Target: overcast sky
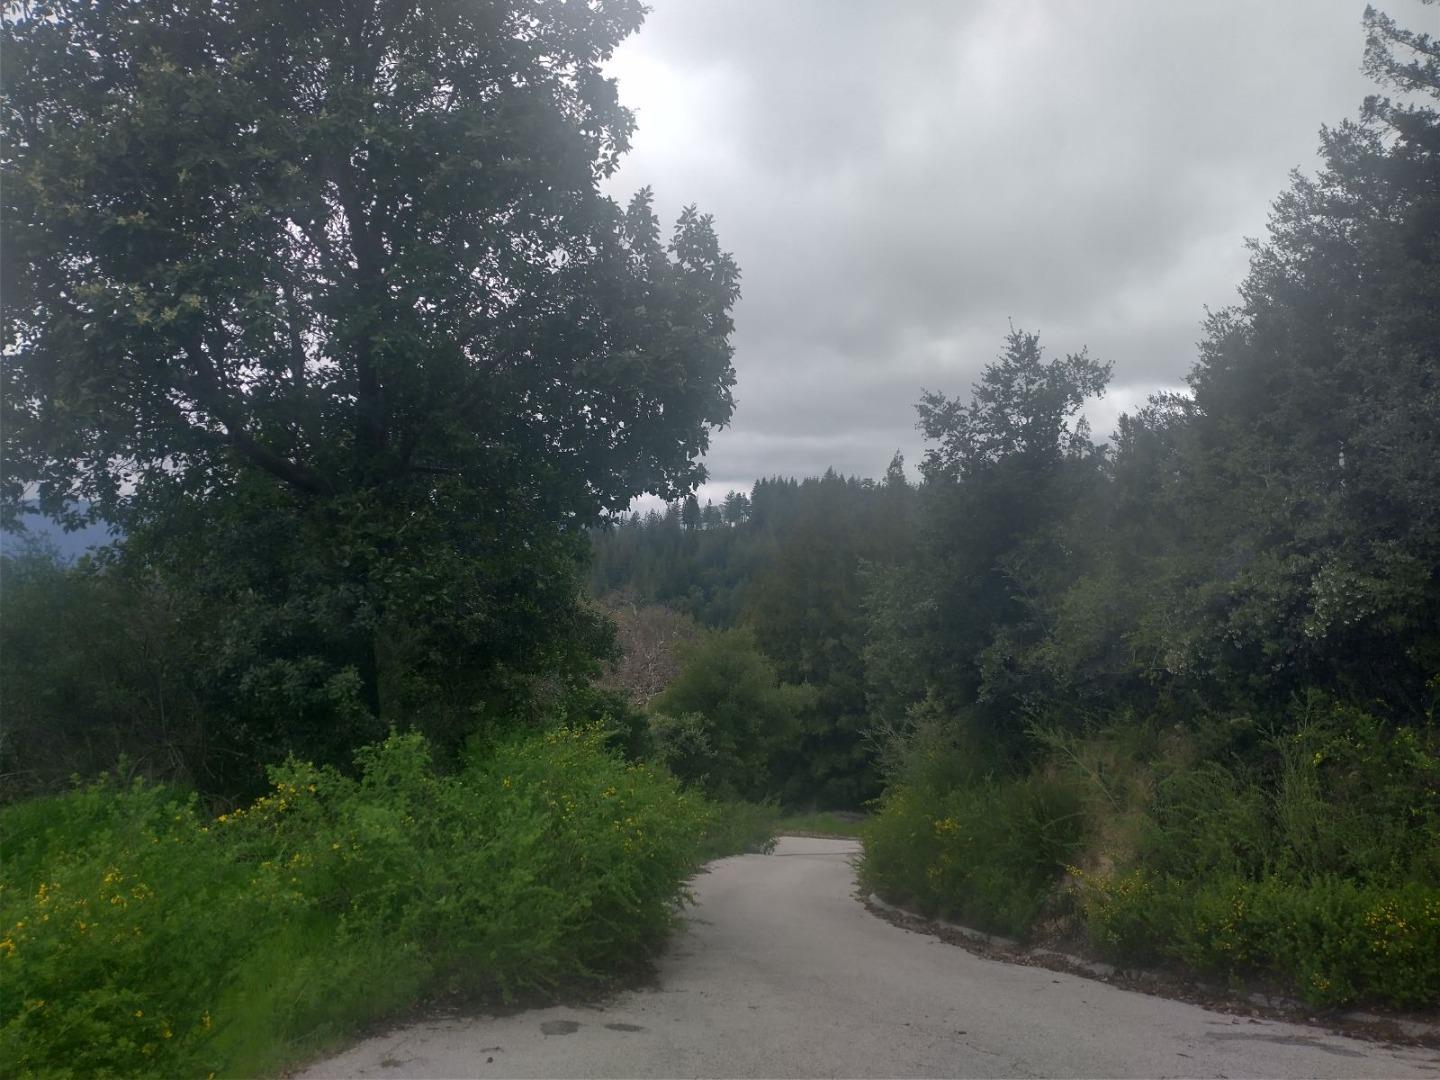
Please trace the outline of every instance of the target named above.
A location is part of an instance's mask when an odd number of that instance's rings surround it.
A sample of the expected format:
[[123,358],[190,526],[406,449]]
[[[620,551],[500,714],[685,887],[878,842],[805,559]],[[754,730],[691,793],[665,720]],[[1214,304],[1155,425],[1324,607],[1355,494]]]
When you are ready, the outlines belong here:
[[[692,201],[715,216],[721,240],[742,266],[744,295],[736,309],[737,410],[731,425],[713,436],[706,496],[748,486],[758,475],[816,475],[826,468],[877,477],[898,447],[913,468],[921,448],[913,406],[923,388],[961,395],[998,351],[1009,324],[1037,331],[1052,354],[1087,348],[1115,365],[1111,394],[1090,411],[1095,435],[1104,439],[1117,415],[1163,387],[1179,387],[1194,358],[1204,307],[1230,304],[1247,265],[1243,237],[1262,235],[1271,200],[1286,186],[1289,169],[1315,170],[1319,127],[1353,116],[1371,85],[1360,72],[1364,0],[653,0],[653,13],[610,65],[639,121],[632,151],[610,188],[618,198],[649,184],[667,220]],[[1415,3],[1392,0],[1387,10],[1413,24]]]

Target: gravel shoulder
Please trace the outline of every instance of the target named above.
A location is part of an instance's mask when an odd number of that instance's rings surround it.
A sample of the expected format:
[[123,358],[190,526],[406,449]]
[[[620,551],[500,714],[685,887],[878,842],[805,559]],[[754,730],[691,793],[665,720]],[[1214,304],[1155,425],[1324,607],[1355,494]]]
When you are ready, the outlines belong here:
[[698,904],[663,957],[652,987],[624,992],[590,1007],[559,1006],[516,1013],[416,1023],[365,1041],[298,1074],[304,1078],[573,1077],[1041,1077],[1440,1077],[1440,1052],[1360,1041],[1299,1024],[1234,1016],[1060,972],[988,959],[873,916],[854,895],[855,841],[784,836],[771,856],[742,856],[715,862],[693,883]]

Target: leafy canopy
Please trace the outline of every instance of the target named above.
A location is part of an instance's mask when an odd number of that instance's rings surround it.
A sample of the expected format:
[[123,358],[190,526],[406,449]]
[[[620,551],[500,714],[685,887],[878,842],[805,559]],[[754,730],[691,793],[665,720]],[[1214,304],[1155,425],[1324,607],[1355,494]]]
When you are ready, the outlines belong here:
[[540,493],[551,479],[557,507],[590,517],[647,489],[681,493],[697,478],[705,427],[728,418],[733,379],[725,337],[738,274],[704,218],[687,210],[666,250],[644,191],[623,211],[596,190],[626,146],[633,121],[598,65],[641,20],[639,3],[502,5],[453,0],[420,6],[352,0],[327,4],[32,4],[9,28],[6,286],[15,482],[37,483],[46,509],[68,510],[81,495],[112,521],[139,503],[132,491],[226,483],[241,466],[260,470],[304,496],[333,496],[382,485],[427,489],[451,477],[486,488],[509,481]]
[[537,669],[595,648],[594,621],[576,608],[580,529],[647,490],[675,498],[704,476],[697,459],[732,408],[729,333],[739,274],[705,216],[687,208],[665,242],[645,190],[624,209],[598,191],[626,148],[633,121],[600,66],[644,16],[639,0],[594,3],[350,0],[295,4],[61,0],[20,6],[5,26],[4,175],[5,513],[13,524],[26,496],[72,524],[96,516],[126,530],[128,559],[186,581],[212,599],[231,687],[290,710],[352,697],[359,716],[410,712],[465,670]]

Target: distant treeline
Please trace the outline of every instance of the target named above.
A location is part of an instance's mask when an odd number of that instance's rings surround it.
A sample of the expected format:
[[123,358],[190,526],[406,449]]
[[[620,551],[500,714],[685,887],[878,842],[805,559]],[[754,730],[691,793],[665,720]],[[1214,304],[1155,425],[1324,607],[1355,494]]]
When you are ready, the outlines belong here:
[[763,479],[710,513],[677,503],[593,534],[592,588],[672,608],[711,628],[747,627],[784,681],[810,684],[819,694],[803,751],[815,775],[786,789],[792,797],[851,802],[874,793],[873,759],[862,750],[866,735],[904,730],[921,704],[979,735],[1002,761],[1025,753],[1027,728],[1039,722],[1075,728],[1124,709],[1186,722],[1214,715],[1269,717],[1312,689],[1404,719],[1433,710],[1440,666],[1440,444],[1440,395],[1435,372],[1436,309],[1415,296],[1404,317],[1385,307],[1425,283],[1403,256],[1422,238],[1388,227],[1389,250],[1370,252],[1369,287],[1337,286],[1321,265],[1374,242],[1358,236],[1338,252],[1309,251],[1311,278],[1301,289],[1294,277],[1303,243],[1299,206],[1282,199],[1271,243],[1257,252],[1243,307],[1212,315],[1188,396],[1163,395],[1121,421],[1111,444],[1096,447],[1077,418],[1085,400],[1103,391],[1109,368],[1080,354],[1047,360],[1035,335],[1015,330],[966,403],[930,395],[919,408],[930,445],[918,486],[907,483],[898,454],[881,481],[839,476]]

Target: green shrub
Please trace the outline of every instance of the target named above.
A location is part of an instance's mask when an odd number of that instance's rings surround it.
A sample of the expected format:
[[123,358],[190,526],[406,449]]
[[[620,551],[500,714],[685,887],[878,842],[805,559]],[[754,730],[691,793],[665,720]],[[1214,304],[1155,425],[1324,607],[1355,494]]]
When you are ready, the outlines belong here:
[[1157,960],[1162,958],[1165,935],[1172,921],[1160,909],[1160,898],[1150,878],[1142,871],[1106,877],[1088,875],[1078,868],[1072,866],[1069,871],[1075,878],[1090,941],[1105,958],[1124,966]]
[[[931,913],[1022,936],[1048,911],[1077,910],[1090,942],[1106,958],[1125,965],[1169,962],[1230,980],[1263,979],[1324,1005],[1372,1000],[1406,1007],[1440,1002],[1440,735],[1429,722],[1402,727],[1313,695],[1269,731],[1250,720],[1204,718],[1189,728],[1138,723],[1127,717],[1083,734],[1033,729],[1041,756],[1028,776],[1000,779],[975,773],[962,743],[921,732],[865,831],[864,882],[881,894]],[[1070,888],[1061,889],[1059,867],[1072,862]]]
[[1215,874],[1250,875],[1263,872],[1275,849],[1276,838],[1267,795],[1251,769],[1212,761],[1176,766],[1160,763],[1160,778],[1141,833],[1138,856],[1143,865],[1157,873],[1186,879]]
[[271,1070],[427,993],[510,996],[596,979],[634,962],[671,927],[708,820],[707,808],[660,769],[623,762],[604,749],[606,733],[596,725],[508,742],[453,776],[436,773],[421,737],[401,734],[360,752],[358,779],[295,761],[272,771],[272,791],[249,806],[211,821],[192,801],[156,786],[104,784],[5,810],[0,953],[5,994],[0,1006],[0,1058],[6,1075],[250,1075]]
[[1300,724],[1293,732],[1273,739],[1276,767],[1271,795],[1278,846],[1271,861],[1280,870],[1313,875],[1340,874],[1363,882],[1390,885],[1419,880],[1440,886],[1440,732],[1432,722],[1411,726],[1391,725],[1362,710],[1330,705],[1315,697],[1305,705]]
[[865,852],[860,875],[865,886],[889,898],[912,905],[929,914],[954,918],[988,929],[1021,936],[1027,935],[1082,839],[1079,797],[1071,784],[1051,776],[1037,774],[1020,778],[982,778],[944,791],[928,784],[894,787],[881,798],[878,812],[861,828]]
[[1175,960],[1195,970],[1236,978],[1257,976],[1284,983],[1315,1005],[1336,1005],[1373,999],[1401,1006],[1434,1006],[1440,993],[1440,888],[1415,883],[1387,889],[1331,876],[1301,883],[1274,875],[1255,881],[1233,876],[1217,876],[1200,881],[1152,878],[1140,871],[1109,879],[1082,878],[1082,894],[1091,940],[1107,958],[1123,963]]
[[176,1072],[197,1073],[215,1067],[202,1051],[209,1038],[216,972],[236,940],[261,930],[260,908],[247,902],[240,870],[221,857],[194,807],[164,789],[138,783],[125,789],[98,785],[69,796],[48,798],[5,811],[4,891],[0,895],[0,923],[7,927],[0,948],[4,990],[0,1053],[7,1075],[156,1075],[172,1064]]
[[650,738],[657,757],[684,781],[701,787],[709,797],[725,800],[761,800],[777,789],[775,767],[784,750],[794,743],[802,715],[815,704],[815,690],[808,686],[783,683],[748,629],[709,632],[682,647],[683,670],[668,688],[650,702],[651,720]]
[[1430,726],[1394,727],[1364,712],[1311,699],[1305,703],[1293,728],[1271,735],[1258,755],[1201,762],[1158,761],[1156,786],[1130,867],[1117,874],[1077,873],[1081,905],[1091,942],[1106,956],[1123,964],[1167,960],[1228,978],[1279,981],[1317,1005],[1372,1000],[1398,1005],[1431,1005],[1440,1000],[1440,765],[1436,732]]

